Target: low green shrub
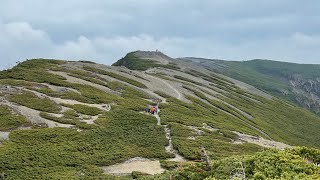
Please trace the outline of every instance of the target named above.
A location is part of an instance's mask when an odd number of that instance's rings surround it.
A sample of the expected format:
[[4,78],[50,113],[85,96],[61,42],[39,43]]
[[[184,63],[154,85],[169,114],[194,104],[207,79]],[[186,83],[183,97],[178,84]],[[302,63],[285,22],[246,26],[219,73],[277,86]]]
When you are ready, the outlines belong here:
[[61,111],[61,107],[56,104],[56,103],[52,101],[48,98],[40,98],[38,97],[34,94],[30,92],[22,92],[24,93],[20,94],[11,95],[9,99],[11,101],[19,104],[36,110],[54,113],[57,113]]
[[100,69],[95,68],[87,66],[83,67],[85,70],[98,73],[98,74],[107,75],[114,78],[128,83],[137,87],[143,88],[147,88],[144,84],[132,79],[126,77],[118,74],[116,73],[111,72]]
[[100,109],[96,107],[93,107],[81,104],[77,104],[71,105],[67,104],[63,104],[63,106],[65,106],[71,108],[79,113],[87,115],[95,116],[103,113],[104,112]]
[[43,118],[54,121],[60,123],[65,124],[69,124],[76,125],[76,122],[71,119],[68,119],[64,117],[56,117],[44,112],[40,112],[40,116]]
[[171,98],[171,96],[161,91],[155,91],[153,92],[159,95],[164,98]]
[[[237,156],[231,157],[217,161],[213,161],[213,168],[212,172],[217,179],[229,179],[236,175],[237,173],[244,177],[244,172],[247,179],[320,179],[320,168],[310,163],[304,159],[303,154],[299,155],[295,155],[296,149],[290,150],[288,149],[283,151],[275,150],[268,150],[251,155],[243,156]],[[316,157],[320,155],[320,151],[317,151]]]
[[10,109],[6,106],[0,105],[0,131],[6,131],[10,130],[23,126],[29,126],[32,124],[23,116],[17,115],[12,113]]

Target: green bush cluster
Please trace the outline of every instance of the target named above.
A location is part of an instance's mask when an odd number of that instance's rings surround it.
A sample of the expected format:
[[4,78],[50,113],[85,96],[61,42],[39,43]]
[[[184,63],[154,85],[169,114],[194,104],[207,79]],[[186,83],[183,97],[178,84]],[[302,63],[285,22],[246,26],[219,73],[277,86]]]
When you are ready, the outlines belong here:
[[62,117],[58,117],[50,115],[49,113],[41,112],[40,111],[40,116],[43,118],[54,121],[60,123],[65,124],[69,124],[74,125],[79,128],[82,129],[92,129],[98,127],[93,124],[88,124],[85,122],[80,121],[79,116],[74,110],[68,110],[66,111],[65,111]]
[[[272,138],[276,140],[286,142],[290,144],[297,145],[306,145],[314,147],[318,147],[320,146],[319,142],[315,136],[313,135],[317,133],[319,127],[318,123],[320,118],[312,113],[299,107],[295,106],[288,105],[285,101],[276,99],[268,100],[264,98],[246,94],[239,92],[233,92],[223,93],[224,96],[215,96],[218,98],[234,106],[250,115],[255,118],[248,121],[248,123],[252,122],[254,126],[258,127],[266,133]],[[259,103],[256,102],[251,99],[257,100]]]
[[29,126],[31,125],[24,116],[18,115],[13,114],[9,108],[9,107],[1,105],[0,106],[0,131],[6,131],[10,130],[23,126]]
[[95,116],[103,113],[104,112],[100,109],[96,107],[93,107],[81,104],[77,104],[71,105],[67,104],[63,104],[63,106],[65,106],[71,108],[79,113],[86,115],[88,115]]
[[[200,128],[200,130],[204,131],[204,134],[198,135],[191,130],[190,128],[177,123],[170,123],[172,133],[172,137],[174,146],[179,152],[184,157],[193,160],[201,160],[202,156],[201,155],[201,147],[204,147],[211,159],[219,159],[233,155],[242,154],[251,154],[258,151],[261,151],[262,149],[260,146],[248,143],[240,144],[233,144],[231,143],[239,138],[233,133],[225,130],[221,131],[220,130],[216,131],[210,131]],[[194,136],[195,140],[188,138]]]
[[[9,142],[4,146],[0,146],[0,157],[5,157],[0,159],[0,172],[4,174],[8,179],[28,179],[33,178],[40,179],[44,177],[49,178],[59,177],[76,178],[79,172],[86,172],[89,166],[96,170],[96,174],[92,173],[85,176],[91,178],[100,176],[105,177],[98,168],[98,166],[104,166],[113,164],[135,157],[157,158],[164,159],[172,156],[166,152],[164,147],[167,143],[164,133],[163,127],[156,125],[156,118],[132,111],[115,110],[106,113],[97,120],[100,126],[91,130],[80,132],[74,129],[58,128],[25,130],[12,132]],[[43,170],[44,166],[49,169]]]
[[198,77],[203,78],[203,79],[216,84],[225,85],[231,85],[231,86],[235,84],[233,82],[222,77],[216,75],[212,73],[210,73],[210,75],[205,74],[195,70],[193,70],[192,69],[185,72],[196,77]]
[[172,97],[164,92],[160,91],[155,91],[153,92],[164,98],[170,98]]
[[[21,64],[15,68],[0,73],[0,83],[15,86],[23,86],[50,96],[76,100],[87,103],[114,103],[110,112],[102,112],[97,108],[81,105],[67,106],[73,109],[65,112],[62,118],[55,117],[46,112],[59,112],[60,108],[54,110],[54,105],[45,98],[39,98],[32,94],[25,93],[11,96],[16,102],[31,108],[43,111],[40,115],[45,118],[62,123],[72,124],[83,131],[79,132],[75,129],[57,128],[47,129],[47,128],[22,131],[13,131],[10,136],[10,140],[5,142],[0,148],[0,172],[8,179],[102,179],[115,178],[103,174],[99,167],[110,165],[121,162],[133,157],[140,157],[166,159],[173,156],[166,152],[164,147],[168,144],[163,127],[156,125],[157,121],[153,116],[147,115],[141,113],[150,102],[144,99],[151,99],[145,93],[119,82],[107,82],[90,72],[105,74],[98,69],[91,69],[68,71],[70,75],[98,84],[103,85],[119,93],[120,95],[110,94],[90,86],[66,82],[65,78],[46,72],[50,69],[67,72],[64,68],[58,66],[63,63],[59,61],[44,61],[44,65],[37,60],[32,60]],[[161,162],[162,166],[172,170],[161,175],[149,177],[139,173],[133,174],[140,179],[168,179],[171,175],[178,179],[203,179],[207,178],[228,179],[239,166],[235,161],[240,159],[243,164],[248,179],[279,178],[290,179],[294,177],[303,178],[318,178],[319,170],[312,164],[320,161],[318,149],[303,148],[281,151],[271,150],[265,151],[259,146],[250,143],[232,144],[239,137],[231,131],[237,131],[254,135],[262,135],[247,124],[254,124],[275,139],[292,144],[305,144],[309,146],[319,147],[316,135],[318,131],[318,117],[295,106],[290,106],[278,99],[268,100],[243,91],[227,80],[194,72],[198,77],[207,78],[211,86],[199,85],[196,91],[193,80],[178,78],[180,82],[185,80],[184,87],[194,93],[197,97],[185,96],[191,103],[184,102],[158,91],[154,92],[166,98],[168,103],[160,104],[161,112],[161,124],[168,124],[171,131],[173,147],[183,156],[191,160],[201,161],[201,149],[204,148],[213,162],[213,168],[211,172],[205,163],[197,162],[177,164],[165,161]],[[96,125],[89,125],[84,122],[80,122],[78,113],[92,115],[103,114],[95,121]],[[57,92],[47,88],[43,88],[37,84],[42,82],[58,86],[71,88],[78,91]],[[246,118],[234,108],[218,101],[207,98],[206,94],[213,96],[255,117],[252,121]],[[7,121],[2,121],[9,124],[1,125],[1,118],[0,126],[9,129],[23,125],[23,121],[11,124]],[[9,111],[0,108],[0,118],[10,116]],[[195,126],[205,133],[200,135],[196,134],[188,126]],[[220,130],[212,131],[202,128],[203,123]],[[211,88],[220,93],[214,94],[204,91],[202,87]]]
[[124,66],[128,68],[128,69],[135,70],[139,70],[143,71],[148,69],[151,68],[159,66],[161,64],[159,64],[155,61],[147,59],[143,59],[139,58],[134,55],[134,52],[130,53],[129,53],[124,57],[122,58],[112,65],[113,66]]
[[[257,153],[252,155],[242,156],[236,156],[220,160],[214,162],[212,171],[214,175],[217,179],[229,179],[238,172],[244,177],[244,173],[247,179],[320,179],[320,168],[305,160],[303,156],[306,156],[303,154],[297,155],[296,153],[297,149],[300,151],[300,147],[296,149],[280,151],[278,150],[269,150]],[[313,156],[320,156],[320,151],[318,149]],[[241,167],[240,162],[244,165]],[[306,150],[308,148],[301,148]]]
[[151,68],[159,67],[168,68],[166,69],[180,70],[180,67],[176,64],[172,62],[170,62],[167,64],[166,65],[160,64],[157,61],[149,59],[144,59],[140,58],[135,55],[135,52],[130,52],[132,53],[129,53],[124,57],[117,61],[116,63],[112,64],[112,66],[124,66],[132,70],[137,70],[144,71]]
[[[204,99],[212,105],[224,111],[229,113],[252,126],[257,127],[269,135],[273,139],[291,144],[300,145],[308,145],[314,147],[319,147],[319,144],[314,135],[319,127],[318,124],[319,117],[318,117],[307,111],[295,106],[289,105],[284,101],[275,99],[269,100],[259,96],[254,95],[244,91],[239,88],[228,88],[225,86],[219,87],[224,90],[219,92],[219,94],[213,94],[201,89],[205,93],[215,97],[237,108],[234,108],[226,104],[216,100],[207,98],[204,94],[188,86],[182,86],[191,91],[201,99]],[[211,109],[213,108],[194,98],[189,97],[194,103],[198,104],[207,109]],[[253,117],[253,119],[249,118],[239,111],[237,109],[242,111]],[[264,137],[263,134],[255,132],[259,135]],[[213,85],[213,87],[217,87],[217,85]],[[217,118],[213,120],[213,122],[217,120]],[[223,116],[226,116],[225,112]]]
[[[293,149],[287,149],[283,151],[272,149],[248,155],[236,155],[218,160],[212,161],[212,167],[211,171],[204,163],[199,163],[197,162],[180,164],[178,169],[166,172],[162,174],[149,177],[139,177],[139,179],[148,180],[154,179],[159,180],[169,179],[194,180],[203,179],[207,180],[226,179],[248,179],[253,180],[259,179],[263,180],[272,179],[320,179],[320,168],[307,161],[305,158],[306,154],[311,153],[314,157],[319,156],[319,150],[302,147],[297,147]],[[173,167],[175,166],[169,162],[168,166],[165,161],[164,166]]]
[[48,113],[44,112],[40,112],[39,116],[40,115],[43,118],[54,121],[60,123],[65,124],[69,124],[76,125],[76,122],[71,119],[68,119],[64,117],[59,117],[53,116]]
[[164,123],[171,122],[175,122],[186,125],[192,125],[200,127],[205,123],[215,128],[224,129],[235,131],[246,132],[244,133],[258,135],[260,134],[247,125],[247,124],[228,114],[222,112],[214,108],[208,104],[197,99],[187,96],[191,100],[195,103],[186,103],[181,101],[174,98],[168,98],[166,101],[170,103],[161,105],[161,121]]
[[88,66],[84,66],[83,69],[89,71],[104,75],[107,75],[114,78],[128,83],[137,87],[143,88],[147,88],[144,84],[132,79],[126,77],[118,74],[116,73],[111,72],[100,69],[95,68]]
[[174,75],[173,77],[180,80],[188,82],[194,84],[198,85],[203,86],[203,84],[199,82],[197,82],[185,77],[177,75]]
[[30,108],[33,109],[41,111],[49,112],[53,113],[57,113],[61,111],[61,107],[54,102],[52,101],[48,98],[40,98],[38,97],[34,94],[30,92],[24,92],[21,94],[15,94],[10,96],[10,101],[17,103]]

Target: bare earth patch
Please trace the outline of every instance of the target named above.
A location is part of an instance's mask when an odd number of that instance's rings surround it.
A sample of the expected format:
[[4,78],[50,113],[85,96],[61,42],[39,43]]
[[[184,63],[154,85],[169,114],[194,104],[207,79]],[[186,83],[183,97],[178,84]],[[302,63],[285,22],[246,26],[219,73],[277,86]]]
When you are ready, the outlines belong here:
[[281,150],[287,148],[291,148],[292,146],[279,142],[275,141],[268,140],[261,137],[257,137],[245,134],[244,134],[234,131],[234,133],[238,135],[241,141],[235,141],[234,144],[239,144],[243,143],[243,141],[259,145],[263,147],[272,148],[280,149]]
[[[9,136],[10,132],[8,132],[0,131],[0,142],[8,139],[9,139]],[[0,143],[0,144],[1,144],[2,143]]]
[[41,97],[44,98],[44,97],[48,98],[58,104],[67,104],[72,105],[79,104],[88,106],[93,107],[95,107],[101,109],[103,111],[109,111],[111,108],[112,107],[108,104],[93,104],[83,103],[75,100],[65,99],[58,98],[45,95],[45,94],[40,93],[36,91],[30,90],[26,90],[33,93],[37,96],[41,98]]
[[67,79],[65,80],[71,83],[75,83],[79,84],[88,85],[101,90],[109,93],[115,94],[117,93],[112,90],[104,86],[100,85],[87,81],[74,77],[70,76],[66,73],[65,72],[53,71],[48,71],[53,74],[62,76],[63,77]]
[[162,168],[161,168],[159,160],[151,160],[143,158],[138,157],[127,160],[123,163],[105,167],[102,167],[104,173],[118,176],[122,176],[131,174],[133,171],[137,171],[145,173],[152,175],[164,173],[162,172],[166,171]]
[[2,101],[0,104],[8,106],[18,114],[25,116],[31,123],[38,124],[46,124],[49,128],[56,127],[64,127],[68,128],[73,127],[73,125],[67,124],[63,124],[59,123],[40,117],[40,111],[35,110],[24,106],[18,105],[15,104],[8,101]]

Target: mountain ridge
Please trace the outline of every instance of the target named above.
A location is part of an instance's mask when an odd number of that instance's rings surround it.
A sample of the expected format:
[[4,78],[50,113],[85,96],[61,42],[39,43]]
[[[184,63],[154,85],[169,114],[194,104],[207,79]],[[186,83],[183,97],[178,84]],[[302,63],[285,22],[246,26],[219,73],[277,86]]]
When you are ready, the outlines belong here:
[[302,64],[282,62],[279,61],[265,60],[237,61],[228,61],[218,60],[185,58],[184,60],[188,61],[190,60],[204,67],[225,75],[247,83],[278,97],[288,100],[300,106],[310,110],[319,115],[320,102],[319,99],[319,89],[320,65],[314,64]]
[[[54,178],[62,178],[89,179],[94,177],[104,179],[129,179],[135,177],[140,179],[169,178],[173,175],[182,178],[206,179],[212,177],[228,179],[235,175],[233,171],[236,167],[232,158],[241,159],[248,169],[247,176],[253,178],[259,173],[268,178],[297,176],[304,177],[317,177],[319,170],[313,163],[319,163],[319,137],[317,133],[320,126],[320,117],[304,109],[258,90],[247,84],[192,63],[178,60],[152,52],[140,52],[140,57],[133,52],[124,58],[121,63],[110,66],[84,61],[79,62],[39,59],[35,59],[22,62],[13,68],[0,73],[0,156],[0,172],[6,177],[13,179],[31,178],[35,179]],[[271,167],[276,166],[285,169],[289,166],[298,167],[300,171],[288,172],[282,174],[270,173],[249,166],[250,162],[260,162],[277,156],[284,158],[284,162],[266,163]],[[147,107],[158,106],[160,113],[153,115],[145,111]],[[141,164],[155,168],[140,169]],[[141,67],[141,62],[153,62]],[[131,58],[135,59],[133,64],[127,63]],[[285,150],[268,149],[274,147]],[[120,174],[124,177],[114,177]],[[130,69],[121,65],[127,65]],[[229,171],[226,167],[232,167]]]

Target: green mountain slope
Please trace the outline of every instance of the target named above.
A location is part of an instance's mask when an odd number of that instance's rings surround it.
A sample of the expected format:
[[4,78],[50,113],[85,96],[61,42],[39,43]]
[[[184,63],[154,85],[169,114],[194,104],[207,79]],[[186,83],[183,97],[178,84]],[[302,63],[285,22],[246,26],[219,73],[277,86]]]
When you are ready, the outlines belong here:
[[[149,66],[139,70],[131,70],[123,67],[102,65],[89,62],[73,62],[54,60],[36,59],[23,62],[11,69],[0,72],[0,178],[15,179],[167,179],[173,176],[179,179],[231,178],[242,174],[237,171],[239,162],[244,165],[247,178],[289,178],[293,177],[308,178],[318,178],[320,170],[315,164],[320,162],[319,139],[320,118],[309,111],[269,96],[254,88],[249,91],[232,79],[220,75],[199,66],[191,66],[187,63],[170,58],[159,52],[135,52],[125,58],[125,62],[132,61],[130,57],[157,62],[158,66]],[[144,112],[147,106],[159,104],[160,113],[154,115]],[[132,69],[137,69],[138,64],[121,63]],[[280,150],[286,147],[293,149]],[[273,159],[281,159],[275,163]],[[278,149],[265,150],[274,147]],[[283,171],[276,171],[277,167]],[[113,175],[123,175],[118,177]]]
[[[225,74],[225,75],[250,84],[260,89],[279,97],[284,98],[318,114],[320,113],[320,65],[310,64],[299,64],[265,60],[255,60],[239,62],[237,61],[208,60],[202,59],[198,59],[202,65],[217,72]],[[192,58],[185,58],[188,59],[196,59]]]

